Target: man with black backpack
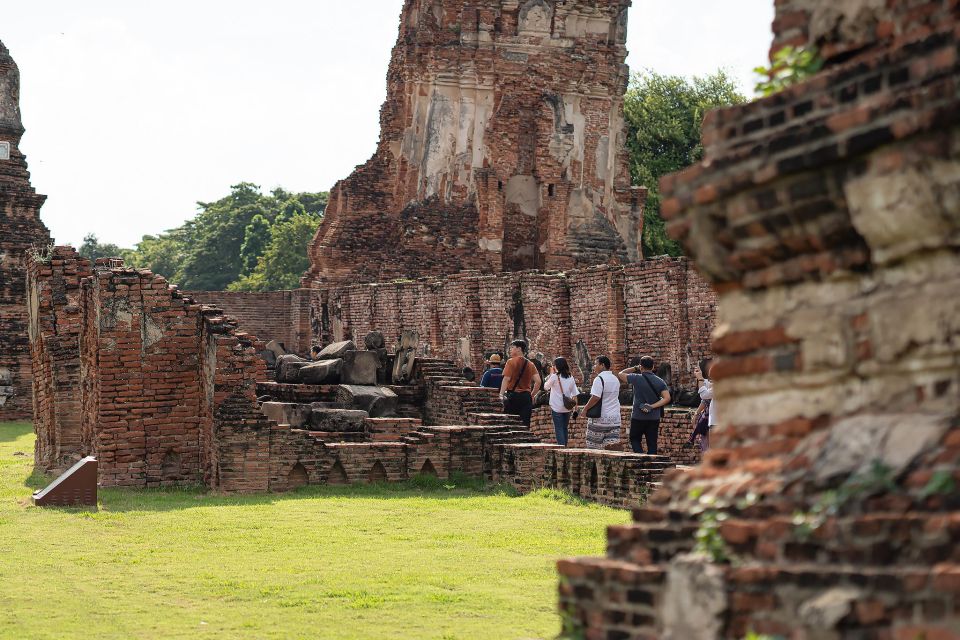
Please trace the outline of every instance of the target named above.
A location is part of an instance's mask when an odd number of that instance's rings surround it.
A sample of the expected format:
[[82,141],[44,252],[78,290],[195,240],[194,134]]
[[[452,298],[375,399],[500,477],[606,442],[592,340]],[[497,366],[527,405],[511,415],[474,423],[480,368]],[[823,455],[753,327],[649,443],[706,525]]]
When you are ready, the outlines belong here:
[[653,373],[654,361],[651,356],[642,356],[638,367],[630,367],[620,372],[617,376],[621,382],[630,384],[633,389],[633,405],[630,430],[631,449],[636,453],[644,453],[641,439],[646,438],[648,454],[654,455],[658,452],[657,442],[662,409],[670,402],[671,396],[666,382]]

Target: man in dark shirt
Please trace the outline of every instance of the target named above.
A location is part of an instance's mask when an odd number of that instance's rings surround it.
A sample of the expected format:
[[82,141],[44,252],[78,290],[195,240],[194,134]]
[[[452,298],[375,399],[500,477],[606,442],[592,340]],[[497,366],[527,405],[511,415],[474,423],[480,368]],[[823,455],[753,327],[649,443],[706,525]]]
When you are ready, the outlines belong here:
[[651,356],[642,356],[639,367],[631,367],[620,372],[618,376],[622,383],[628,383],[632,386],[634,395],[630,431],[631,449],[636,453],[644,453],[641,439],[646,438],[648,454],[654,455],[658,452],[657,442],[662,408],[670,402],[671,397],[666,383],[652,372],[654,361]]
[[501,385],[503,371],[500,365],[502,361],[500,354],[494,353],[490,357],[486,362],[488,368],[483,374],[480,383],[480,387],[491,388],[495,388],[499,389]]

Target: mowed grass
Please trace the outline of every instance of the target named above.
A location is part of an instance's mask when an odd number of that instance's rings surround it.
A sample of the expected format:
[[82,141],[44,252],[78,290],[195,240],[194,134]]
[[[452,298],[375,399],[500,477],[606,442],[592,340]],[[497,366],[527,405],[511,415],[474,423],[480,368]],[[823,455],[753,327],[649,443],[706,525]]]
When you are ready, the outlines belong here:
[[556,558],[570,555],[603,554],[606,525],[627,522],[628,513],[578,502],[555,492],[543,492],[521,497],[465,479],[446,484],[427,477],[399,485],[306,488],[289,494],[220,497],[197,489],[155,490],[102,489],[98,510],[37,508],[30,504],[30,494],[49,480],[33,472],[33,433],[29,423],[4,423],[0,425],[0,637],[7,638],[533,638],[556,637],[561,624],[556,611]]

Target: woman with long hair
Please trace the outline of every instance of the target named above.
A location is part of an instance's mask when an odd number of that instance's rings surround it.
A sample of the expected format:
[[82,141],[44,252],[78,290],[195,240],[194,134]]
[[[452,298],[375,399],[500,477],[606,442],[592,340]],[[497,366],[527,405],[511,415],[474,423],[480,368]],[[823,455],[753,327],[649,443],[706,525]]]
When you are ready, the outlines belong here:
[[698,435],[700,436],[700,449],[703,454],[709,449],[709,442],[710,430],[715,421],[715,407],[713,403],[713,389],[712,382],[709,377],[710,373],[711,359],[703,358],[694,371],[699,386],[698,391],[701,398],[701,402],[693,417],[694,429],[685,447],[692,447]]
[[576,399],[579,392],[568,363],[565,358],[559,357],[554,360],[543,388],[550,392],[549,403],[554,426],[557,443],[562,446],[566,446],[568,441],[568,432],[570,416],[576,405]]

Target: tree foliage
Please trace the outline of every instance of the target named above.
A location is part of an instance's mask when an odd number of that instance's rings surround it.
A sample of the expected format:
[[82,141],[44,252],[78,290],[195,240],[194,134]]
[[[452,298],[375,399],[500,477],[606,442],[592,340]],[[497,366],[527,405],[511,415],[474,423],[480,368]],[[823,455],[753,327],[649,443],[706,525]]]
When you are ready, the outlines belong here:
[[78,252],[82,257],[92,260],[99,258],[124,258],[129,250],[120,248],[118,245],[110,243],[100,243],[98,237],[93,233],[89,233],[84,238]]
[[630,156],[630,170],[633,183],[647,187],[649,193],[644,217],[643,248],[644,256],[681,255],[681,246],[667,236],[664,222],[660,216],[659,177],[694,164],[702,158],[701,128],[704,115],[709,109],[744,102],[746,98],[739,93],[735,82],[723,71],[719,70],[712,75],[687,79],[679,76],[663,75],[651,71],[635,74],[632,78],[624,101],[624,111],[628,127],[627,145]]
[[321,221],[320,216],[302,211],[294,213],[289,219],[281,216],[270,229],[270,241],[252,273],[241,278],[229,286],[230,291],[266,291],[298,288],[301,274],[310,266],[306,250]]
[[781,48],[773,55],[771,67],[760,66],[753,69],[758,76],[755,92],[763,96],[768,96],[811,77],[820,71],[824,63],[816,47],[795,47],[787,45]]
[[[88,257],[119,256],[132,266],[147,268],[188,290],[261,289],[257,282],[288,283],[274,288],[295,287],[307,265],[307,246],[320,221],[327,202],[327,193],[291,193],[279,188],[268,194],[263,194],[258,186],[247,181],[232,186],[229,194],[213,202],[198,202],[198,215],[179,227],[158,235],[146,235],[132,251],[99,243],[93,233],[86,237],[80,252]],[[295,243],[274,250],[275,257],[268,262],[261,280],[251,277],[259,270],[261,260],[280,237]],[[298,228],[313,224],[311,234],[292,234],[286,229],[296,219]],[[299,261],[286,256],[285,251],[300,257]],[[282,273],[283,268],[296,270]]]

